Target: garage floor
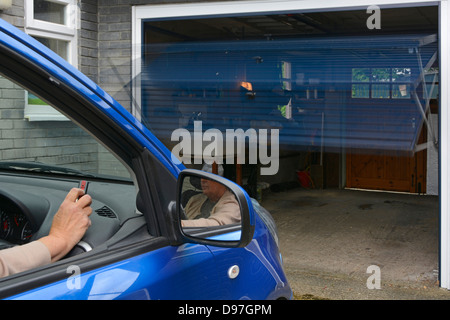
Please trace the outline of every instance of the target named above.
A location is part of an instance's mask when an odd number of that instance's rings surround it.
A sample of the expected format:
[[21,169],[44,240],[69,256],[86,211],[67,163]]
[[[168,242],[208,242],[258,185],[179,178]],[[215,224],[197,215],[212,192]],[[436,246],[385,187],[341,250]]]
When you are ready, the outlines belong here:
[[[308,190],[299,188],[277,193],[272,192],[264,193],[262,203],[272,214],[277,224],[286,274],[297,298],[360,299],[450,299],[450,291],[438,287],[439,219],[439,208],[438,197],[431,196],[352,190]],[[374,265],[380,268],[381,289],[368,289],[367,280],[374,272],[367,273],[368,267]]]

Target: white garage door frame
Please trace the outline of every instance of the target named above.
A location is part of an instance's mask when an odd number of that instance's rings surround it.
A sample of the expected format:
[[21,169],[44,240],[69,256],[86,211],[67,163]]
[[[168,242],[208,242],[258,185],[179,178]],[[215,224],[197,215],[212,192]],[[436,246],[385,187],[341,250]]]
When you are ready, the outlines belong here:
[[[375,4],[381,8],[394,7],[405,7],[427,5],[439,5],[440,71],[440,108],[439,112],[440,118],[440,159],[439,163],[440,181],[440,258],[440,287],[450,289],[450,148],[450,114],[449,110],[450,104],[450,50],[449,46],[450,40],[450,3],[446,0],[438,1],[384,0],[370,1],[363,0],[359,1],[351,0],[326,0],[322,1],[310,0],[286,0],[280,1],[257,0],[253,1],[239,1],[169,4],[133,6],[132,13],[132,79],[138,80],[141,69],[142,21],[150,19],[162,19],[196,17],[210,17],[234,14],[257,14],[296,11],[309,11],[364,10]],[[134,83],[133,92],[136,101],[140,103],[140,83]],[[133,110],[134,115],[140,118],[140,110]]]

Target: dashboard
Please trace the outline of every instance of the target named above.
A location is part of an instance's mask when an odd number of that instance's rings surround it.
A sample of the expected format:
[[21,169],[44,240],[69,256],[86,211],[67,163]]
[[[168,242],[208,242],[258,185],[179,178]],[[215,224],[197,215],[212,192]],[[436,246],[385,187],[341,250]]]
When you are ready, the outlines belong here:
[[0,239],[5,240],[14,244],[24,244],[30,241],[33,234],[33,230],[31,227],[30,221],[28,219],[18,208],[13,205],[8,204],[8,199],[0,199],[0,203],[2,204],[0,208]]
[[[21,245],[40,238],[49,234],[54,215],[69,191],[78,186],[81,180],[69,178],[57,178],[46,176],[4,173],[0,173],[0,249],[6,248],[17,245]],[[136,211],[136,191],[134,185],[130,182],[119,182],[99,180],[90,180],[88,192],[92,198],[92,213],[90,217],[92,223],[83,238],[83,246],[81,251],[87,251],[102,244],[116,234],[123,224],[128,220],[143,216]]]

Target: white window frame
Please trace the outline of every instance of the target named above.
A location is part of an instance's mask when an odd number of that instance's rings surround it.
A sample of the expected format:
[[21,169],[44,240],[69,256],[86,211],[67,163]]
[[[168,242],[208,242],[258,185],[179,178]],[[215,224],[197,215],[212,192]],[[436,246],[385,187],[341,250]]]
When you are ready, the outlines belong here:
[[[67,61],[77,68],[78,66],[78,31],[79,11],[75,0],[51,0],[51,2],[61,4],[66,6],[66,24],[64,25],[39,20],[34,18],[34,0],[25,0],[25,32],[32,36],[54,39],[68,42]],[[24,117],[30,121],[67,121],[68,119],[63,115],[52,107],[47,105],[29,105],[27,97],[28,93],[26,93]]]
[[[212,17],[233,14],[259,14],[295,11],[310,12],[314,11],[366,9],[373,4],[373,0],[325,0],[321,1],[311,0],[260,0],[250,1],[238,1],[195,3],[167,4],[132,6],[132,79],[139,79],[141,67],[142,22],[149,19],[201,17],[205,16]],[[450,34],[450,3],[446,0],[377,0],[376,4],[382,9],[388,7],[439,5],[440,75],[439,85],[440,95],[440,145],[439,166],[440,174],[439,178],[440,220],[440,286],[444,288],[450,289],[450,124]],[[141,101],[140,83],[135,83],[133,87],[133,93],[138,105]],[[133,113],[139,118],[140,110],[134,109]]]

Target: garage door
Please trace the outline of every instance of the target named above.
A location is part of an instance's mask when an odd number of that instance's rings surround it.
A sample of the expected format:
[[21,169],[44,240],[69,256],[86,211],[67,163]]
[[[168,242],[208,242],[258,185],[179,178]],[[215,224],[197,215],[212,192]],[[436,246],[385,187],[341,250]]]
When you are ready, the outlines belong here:
[[388,154],[347,154],[347,187],[352,188],[395,191],[417,193],[423,193],[426,189],[426,174],[425,170],[426,166],[426,162],[425,151],[421,151],[412,157],[399,157]]

